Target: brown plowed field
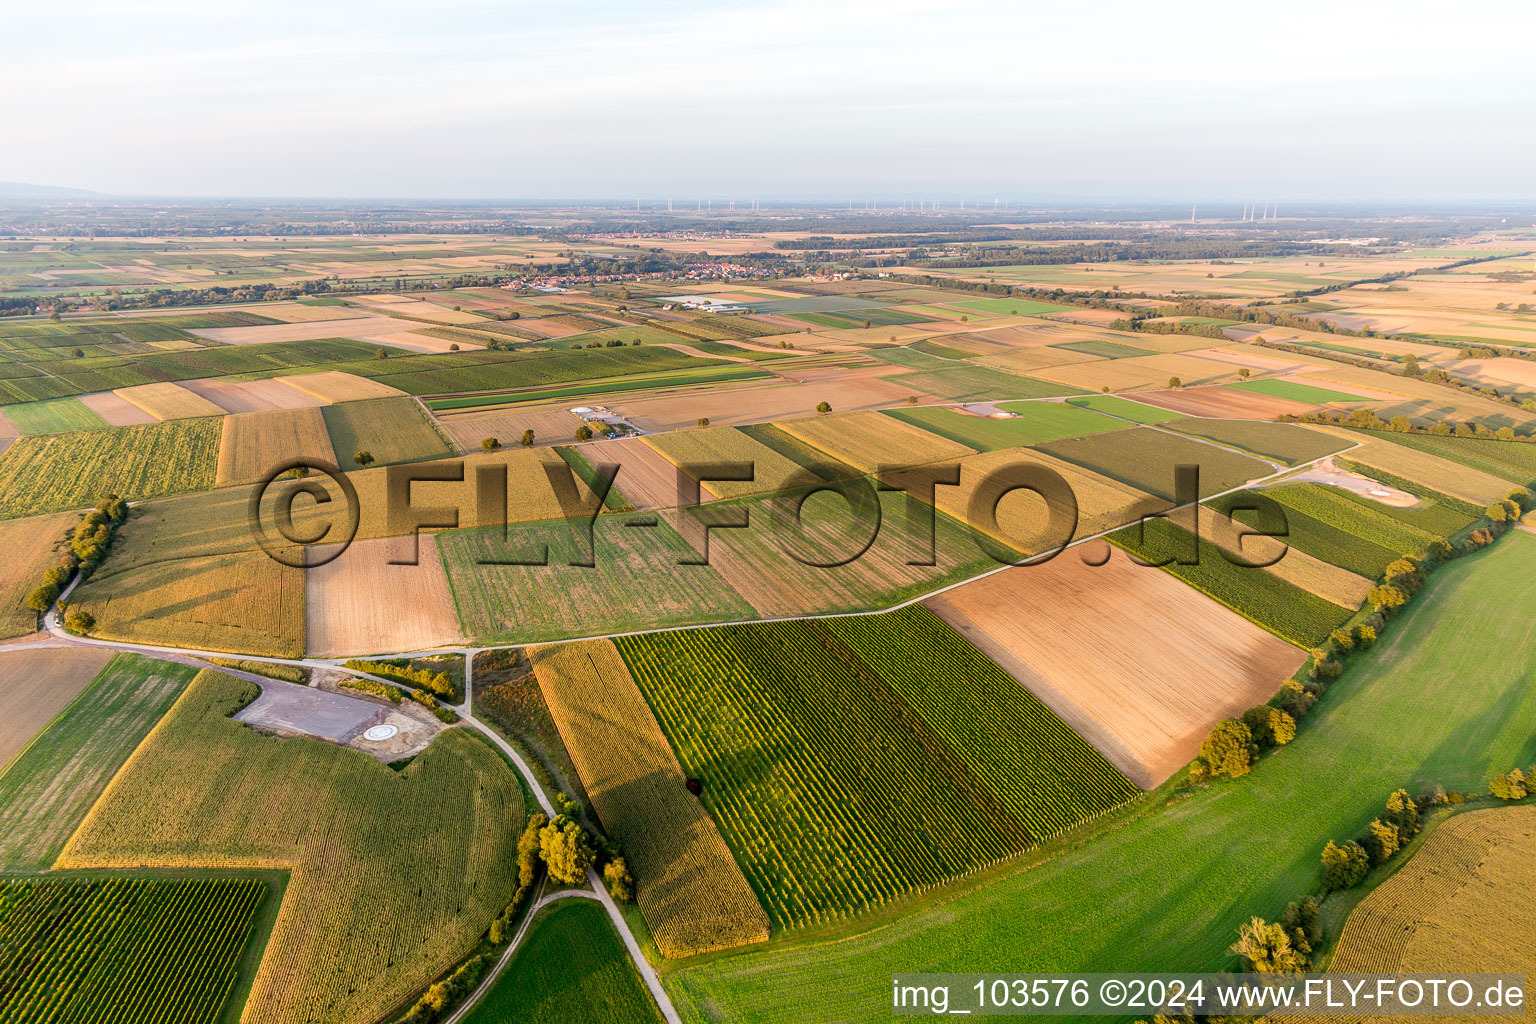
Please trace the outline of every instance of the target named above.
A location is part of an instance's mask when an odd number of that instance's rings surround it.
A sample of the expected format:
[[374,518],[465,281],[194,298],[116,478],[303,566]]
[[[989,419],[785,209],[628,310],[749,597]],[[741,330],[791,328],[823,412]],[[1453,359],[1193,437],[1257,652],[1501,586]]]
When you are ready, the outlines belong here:
[[1022,683],[1141,788],[1151,789],[1192,760],[1213,723],[1268,700],[1306,655],[1161,570],[1136,564],[1117,549],[1104,566],[1087,566],[1075,548],[1044,564],[1006,570],[927,600],[926,605]]
[[158,421],[147,412],[111,391],[79,396],[78,400],[88,408],[95,412],[110,426],[123,426],[149,424]]
[[1321,407],[1297,401],[1225,387],[1219,386],[1169,391],[1137,392],[1138,401],[1188,415],[1219,418],[1269,420],[1286,413],[1302,414],[1314,411]]
[[336,460],[323,417],[317,407],[234,414],[224,417],[216,479],[217,486],[258,481],[279,464],[300,457],[320,460],[334,465]]
[[0,770],[4,767],[23,747],[88,685],[112,655],[112,651],[83,648],[64,648],[20,651],[0,654]]
[[356,541],[335,560],[305,573],[306,642],[308,655],[326,657],[419,650],[464,642],[452,597],[434,535],[420,536],[419,565],[390,565],[389,558],[399,556],[401,545],[379,540]]
[[437,422],[461,449],[467,451],[481,450],[482,439],[495,436],[503,446],[518,445],[524,430],[534,430],[536,445],[570,443],[582,421],[568,411],[567,404],[519,407],[499,411],[436,416]]
[[314,407],[326,404],[322,399],[290,387],[278,379],[255,381],[230,381],[218,379],[181,381],[181,386],[233,414]]

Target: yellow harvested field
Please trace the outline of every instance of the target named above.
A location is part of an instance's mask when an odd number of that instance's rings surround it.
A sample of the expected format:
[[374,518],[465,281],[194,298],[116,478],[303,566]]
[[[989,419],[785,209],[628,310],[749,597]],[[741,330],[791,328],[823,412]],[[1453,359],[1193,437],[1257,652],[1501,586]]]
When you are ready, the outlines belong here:
[[110,640],[282,657],[298,657],[304,654],[304,570],[284,566],[259,551],[157,561],[114,573],[111,557],[87,583],[75,591],[70,603],[82,607],[97,619],[92,635]]
[[[352,543],[338,558],[305,573],[306,648],[310,656],[325,657],[417,651],[464,642],[452,595],[434,535],[420,537],[418,565],[389,565],[393,543],[387,540],[365,540]],[[314,554],[322,557],[335,547],[318,548]]]
[[1009,569],[961,586],[923,603],[1015,677],[1138,786],[1151,790],[1196,756],[1213,723],[1266,701],[1305,658],[1304,653],[1159,569],[1136,564],[1122,550],[1110,549],[1109,561],[1100,566],[1085,565],[1084,552],[1102,557],[1106,545],[1095,543],[1071,549],[1043,564]]
[[321,399],[293,388],[276,378],[257,381],[233,381],[216,378],[182,381],[181,386],[199,395],[230,413],[244,413],[318,406],[326,404]]
[[1536,361],[1511,357],[1497,357],[1484,359],[1451,360],[1437,364],[1455,376],[1498,387],[1514,386],[1524,391],[1536,390]]
[[175,383],[159,382],[132,387],[116,389],[113,393],[158,420],[165,420],[225,415],[225,410],[197,394]]
[[486,323],[486,319],[468,312],[460,311],[428,301],[395,295],[365,295],[356,297],[355,301],[387,310],[389,315],[406,317],[449,325]]
[[79,396],[78,401],[97,414],[110,426],[127,426],[153,423],[159,421],[143,409],[112,392],[100,392]]
[[[1371,439],[1338,457],[1419,483],[1436,491],[1482,506],[1503,498],[1512,487],[1510,482],[1472,468],[1389,441]],[[1357,441],[1358,435],[1349,435]]]
[[404,392],[370,379],[338,371],[324,371],[315,373],[303,374],[277,378],[286,386],[297,390],[301,393],[331,404],[356,400],[401,396]]
[[339,320],[360,318],[366,314],[341,306],[321,305],[310,305],[295,301],[287,302],[265,303],[252,310],[266,317],[288,323],[301,323]]
[[768,918],[715,825],[697,798],[688,792],[681,767],[625,663],[610,640],[596,640],[530,649],[529,656],[542,692],[566,748],[606,832],[621,844],[638,880],[636,899],[662,955],[674,958],[767,941]]
[[1278,556],[1280,560],[1262,570],[1341,607],[1359,608],[1368,597],[1373,581],[1316,558],[1296,548],[1287,546],[1279,539],[1244,535],[1245,527],[1207,506],[1199,507],[1201,536],[1252,564],[1263,564]]
[[25,650],[0,653],[0,771],[4,768],[34,737],[88,685],[113,654],[109,649],[72,648]]
[[1374,396],[1360,391],[1363,387],[1388,398],[1397,394],[1414,401],[1373,407],[1374,411],[1385,420],[1398,413],[1422,420],[1474,420],[1495,429],[1506,424],[1518,429],[1536,423],[1536,414],[1469,392],[1454,389],[1415,378],[1401,376],[1361,367],[1340,364],[1309,372],[1299,380],[1323,387],[1342,385],[1342,390],[1369,398]]
[[806,383],[757,385],[735,388],[719,387],[667,396],[631,400],[616,396],[607,405],[640,428],[649,431],[665,431],[695,427],[698,417],[709,418],[713,426],[732,426],[814,414],[816,406],[825,400],[838,413],[898,406],[904,404],[912,389],[878,379],[811,380],[808,373]]
[[1025,553],[1034,553],[1047,549],[1049,540],[1060,542],[1049,525],[1053,510],[1059,515],[1071,513],[1068,507],[1055,508],[1034,492],[1020,490],[1009,493],[996,505],[996,528],[984,521],[985,511],[972,518],[969,505],[985,477],[1002,467],[1027,464],[1051,469],[1065,480],[1076,501],[1077,525],[1072,538],[1087,537],[1132,522],[1144,515],[1169,508],[1169,502],[1050,455],[1022,447],[979,454],[961,460],[960,485],[938,487],[935,492],[937,507],[948,515]]
[[336,461],[324,420],[318,406],[260,412],[237,413],[226,416],[223,422],[215,486],[258,481],[281,464],[297,458],[320,460],[334,465]]
[[[1408,862],[1368,894],[1347,917],[1328,970],[1337,973],[1440,974],[1459,972],[1536,973],[1536,834],[1536,807],[1527,805],[1463,812],[1440,824]],[[1420,1016],[1417,1022],[1465,1020],[1465,1016]],[[1522,1014],[1483,1017],[1489,1021],[1520,1021]],[[1328,1017],[1317,1020],[1358,1021],[1388,1018]]]
[[72,512],[0,521],[0,549],[8,554],[0,571],[0,639],[30,634],[38,628],[38,615],[24,605],[28,594],[40,584],[42,575],[48,568],[59,563],[67,547],[67,538],[81,519],[81,513]]
[[1235,380],[1238,367],[1225,363],[1181,354],[1160,354],[1042,368],[1030,374],[1040,379],[1096,391],[1106,388],[1113,392],[1141,389],[1165,389],[1171,377],[1178,377],[1183,385],[1207,384],[1230,379]]
[[1250,346],[1235,345],[1192,350],[1184,354],[1196,357],[1248,367],[1252,370],[1266,374],[1275,373],[1292,373],[1325,368],[1328,364],[1322,360],[1310,360],[1284,352],[1277,353],[1267,352]]
[[222,344],[243,345],[342,338],[387,345],[392,344],[392,338],[421,330],[428,325],[422,321],[371,314],[366,314],[349,319],[206,329],[192,329],[191,333]]
[[505,410],[446,415],[435,414],[438,425],[449,435],[460,450],[471,451],[480,450],[482,439],[495,436],[504,446],[517,444],[525,430],[534,430],[536,445],[544,445],[570,442],[582,421],[568,411],[567,404],[520,406]]
[[1105,360],[1098,356],[1064,349],[1041,347],[1015,350],[987,356],[977,360],[981,365],[1022,373],[1028,373],[1043,368],[1078,363],[1101,362]]
[[860,412],[809,417],[779,422],[776,426],[841,461],[866,472],[873,472],[879,465],[916,464],[959,459],[976,454],[973,449],[878,412]]
[[710,426],[706,428],[648,435],[642,440],[662,454],[674,465],[728,462],[751,464],[755,478],[749,482],[717,481],[702,485],[703,495],[719,498],[733,498],[782,490],[798,477],[804,478],[809,475],[798,464],[735,428]]

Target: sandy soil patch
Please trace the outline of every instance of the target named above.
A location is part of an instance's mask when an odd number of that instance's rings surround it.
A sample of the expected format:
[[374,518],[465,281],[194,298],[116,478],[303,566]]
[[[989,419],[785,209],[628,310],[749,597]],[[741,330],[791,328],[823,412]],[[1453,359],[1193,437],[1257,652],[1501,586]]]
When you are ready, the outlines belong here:
[[678,474],[676,467],[661,453],[640,437],[609,440],[580,449],[591,462],[616,464],[621,467],[613,485],[638,509],[651,510],[676,507],[679,503]]
[[177,384],[166,382],[161,382],[116,390],[114,394],[139,408],[158,420],[225,415],[225,410],[199,395]]
[[928,600],[926,605],[1016,678],[1140,787],[1151,789],[1192,760],[1212,724],[1267,700],[1304,659],[1305,654],[1161,570],[1136,564],[1117,549],[1104,566],[1088,566],[1074,549],[1044,564],[1006,570]]
[[1417,506],[1420,502],[1416,495],[1392,487],[1364,475],[1339,469],[1332,458],[1326,458],[1314,464],[1305,472],[1286,478],[1278,483],[1305,481],[1336,486],[1371,499],[1387,506],[1405,508]]
[[713,388],[707,391],[638,400],[613,399],[609,406],[640,428],[653,431],[673,430],[694,426],[699,417],[709,418],[712,425],[737,425],[813,415],[818,402],[827,401],[838,412],[883,408],[904,404],[911,390],[882,380],[869,379],[814,382],[734,388]]
[[159,421],[143,409],[113,392],[101,392],[79,396],[78,401],[96,413],[111,426],[143,425]]
[[338,371],[323,371],[318,373],[300,374],[274,379],[289,388],[328,404],[359,400],[402,396],[404,392],[374,380]]
[[534,430],[536,445],[570,443],[582,421],[568,411],[569,403],[559,405],[530,405],[495,411],[448,415],[438,414],[434,417],[440,426],[462,450],[471,451],[480,450],[482,439],[495,436],[503,446],[518,444],[525,430]]
[[424,649],[464,642],[451,593],[433,535],[419,538],[419,565],[391,565],[388,560],[399,555],[399,546],[386,541],[356,541],[336,559],[305,574],[307,653],[327,657]]
[[321,406],[325,404],[321,399],[297,390],[275,378],[257,381],[234,381],[213,378],[181,382],[182,387],[206,399],[230,413],[235,414]]
[[112,656],[112,651],[82,648],[59,648],[0,653],[0,770],[45,726],[87,686]]
[[1137,392],[1137,400],[1172,411],[1195,416],[1238,419],[1269,420],[1286,413],[1299,415],[1314,411],[1321,407],[1302,402],[1220,386],[1170,391]]

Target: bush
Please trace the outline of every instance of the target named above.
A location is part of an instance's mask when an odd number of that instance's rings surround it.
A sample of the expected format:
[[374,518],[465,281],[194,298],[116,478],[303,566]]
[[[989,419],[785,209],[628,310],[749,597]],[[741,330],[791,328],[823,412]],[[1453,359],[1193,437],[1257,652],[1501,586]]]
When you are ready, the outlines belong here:
[[1525,775],[1520,769],[1516,768],[1503,775],[1496,776],[1490,781],[1489,788],[1492,795],[1502,800],[1517,800],[1528,796],[1527,781]]
[[495,437],[487,437],[482,439],[481,444],[482,449],[489,451],[498,450],[501,446],[499,439]]
[[584,423],[578,427],[574,433],[574,438],[579,441],[589,441],[593,435],[592,429]]
[[388,700],[395,705],[402,702],[402,695],[398,689],[375,680],[365,679],[348,679],[340,682],[339,686],[372,694]]
[[1348,652],[1354,649],[1354,637],[1350,631],[1342,628],[1336,628],[1330,634],[1330,639],[1336,649],[1341,652]]
[[354,461],[357,465],[364,466],[372,464],[375,460],[369,451],[365,450],[359,450],[354,453]]
[[1242,957],[1251,973],[1293,974],[1305,971],[1311,965],[1308,956],[1294,945],[1290,933],[1279,923],[1271,924],[1258,917],[1254,917],[1239,929],[1239,940],[1229,948],[1229,952]]
[[525,429],[519,441],[523,447],[530,447],[534,444],[535,436],[533,429]]
[[1370,870],[1370,858],[1366,850],[1357,842],[1350,840],[1341,845],[1329,841],[1321,855],[1325,884],[1329,890],[1347,889],[1359,884]]
[[617,903],[630,903],[634,897],[634,881],[623,857],[617,857],[610,860],[603,868],[603,874],[609,893]]
[[707,417],[701,417],[696,420],[696,425],[701,428],[709,427],[710,419]]
[[1363,649],[1372,647],[1377,642],[1378,636],[1376,629],[1369,625],[1363,623],[1356,626],[1354,630],[1354,637],[1356,645]]
[[94,616],[86,610],[76,607],[69,607],[64,616],[64,626],[71,632],[79,634],[89,634],[96,624]]
[[1294,718],[1281,708],[1267,705],[1261,705],[1247,710],[1243,715],[1242,721],[1249,729],[1253,739],[1261,748],[1280,746],[1287,744],[1295,737],[1296,725]]
[[1235,718],[1228,718],[1217,724],[1202,744],[1201,756],[1214,776],[1224,774],[1234,778],[1242,776],[1250,770],[1256,750],[1251,730],[1243,721]]
[[1280,708],[1290,715],[1293,720],[1298,720],[1305,716],[1316,703],[1317,697],[1293,680],[1285,680],[1278,698]]

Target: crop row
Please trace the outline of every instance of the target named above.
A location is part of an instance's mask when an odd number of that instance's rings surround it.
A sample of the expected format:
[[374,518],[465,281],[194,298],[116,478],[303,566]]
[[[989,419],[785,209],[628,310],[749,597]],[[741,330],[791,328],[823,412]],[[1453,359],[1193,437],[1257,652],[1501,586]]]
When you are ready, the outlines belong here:
[[151,879],[115,878],[88,880],[29,879],[0,882],[0,1022],[54,1022],[88,1020],[102,1024],[175,1022],[182,1024],[216,1020],[235,983],[237,962],[267,887],[255,878]]

